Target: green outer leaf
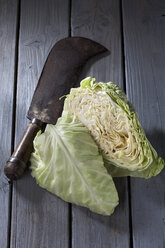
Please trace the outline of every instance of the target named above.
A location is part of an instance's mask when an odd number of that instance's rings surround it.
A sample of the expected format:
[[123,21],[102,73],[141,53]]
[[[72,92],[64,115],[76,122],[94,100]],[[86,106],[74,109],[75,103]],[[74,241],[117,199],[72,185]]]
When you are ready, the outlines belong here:
[[98,148],[94,141],[88,132],[88,130],[79,120],[74,120],[68,116],[66,116],[59,118],[55,126],[48,124],[44,133],[38,133],[38,134],[34,141],[35,152],[31,155],[31,162],[32,176],[36,178],[37,183],[42,187],[62,198],[63,200],[87,207],[94,212],[105,215],[109,215],[113,213],[114,209],[118,204],[118,195],[112,178],[108,173],[104,165],[102,157],[99,153]]
[[146,179],[150,178],[159,174],[164,167],[164,160],[160,157],[156,157],[158,158],[155,158],[148,168],[142,171],[128,171],[130,170],[120,168],[113,165],[108,161],[105,158],[104,162],[105,166],[112,177],[122,177],[129,176],[142,178],[146,178]]

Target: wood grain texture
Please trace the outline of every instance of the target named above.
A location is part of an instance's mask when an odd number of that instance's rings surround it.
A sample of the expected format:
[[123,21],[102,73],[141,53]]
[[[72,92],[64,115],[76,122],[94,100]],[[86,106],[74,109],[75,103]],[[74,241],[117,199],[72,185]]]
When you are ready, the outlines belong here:
[[[135,106],[139,115],[140,120],[147,134],[147,136],[158,153],[165,158],[164,152],[165,150],[165,109],[164,105],[165,95],[165,18],[165,3],[163,0],[157,1],[147,0],[123,1],[124,35],[126,71],[126,84],[127,94],[130,100]],[[131,184],[133,228],[133,240],[134,248],[165,248],[165,201],[164,203],[165,188],[164,184],[165,180],[165,169],[161,174],[154,178],[146,180],[144,179],[131,179]]]
[[[31,1],[21,0],[21,7],[20,29],[19,50],[18,77],[16,116],[16,144],[17,144],[28,122],[26,118],[26,114],[30,104],[32,96],[38,80],[45,61],[50,50],[56,41],[67,36],[68,36],[68,22],[69,6],[68,1],[48,0],[50,1],[42,0],[29,0]],[[32,178],[29,172],[20,180],[14,183],[13,194],[12,222],[11,239],[11,248],[39,248],[51,247],[62,248],[60,247],[67,248],[69,243],[68,239],[69,237],[68,233],[69,229],[68,224],[68,204],[46,191],[40,188]]]
[[0,152],[1,161],[0,159],[0,247],[7,248],[7,241],[9,210],[9,185],[7,180],[4,176],[3,171],[4,166],[11,152],[12,120],[13,91],[14,87],[14,68],[15,56],[16,34],[17,10],[17,1],[13,0],[9,1],[8,0],[4,1],[0,1],[0,95],[0,135],[1,139]]
[[[103,81],[114,81],[123,88],[122,54],[121,49],[120,10],[119,1],[114,0],[108,1],[105,0],[99,1],[86,0],[82,1],[72,0],[72,21],[71,26],[72,36],[83,36],[94,40],[100,43],[110,50],[111,54],[96,61],[96,59],[90,61],[85,67],[81,77],[90,76],[94,77],[98,80]],[[115,181],[119,193],[120,203],[111,217],[106,217],[95,214],[84,208],[72,205],[72,248],[102,248],[129,247],[129,224],[127,182],[126,178],[121,178]]]

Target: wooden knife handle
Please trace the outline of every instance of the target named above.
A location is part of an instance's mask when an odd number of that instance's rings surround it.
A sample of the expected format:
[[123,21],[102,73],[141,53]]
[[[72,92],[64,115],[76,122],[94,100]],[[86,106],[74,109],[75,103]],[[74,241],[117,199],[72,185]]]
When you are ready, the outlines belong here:
[[43,129],[44,125],[44,123],[39,120],[35,119],[33,119],[28,125],[22,137],[15,150],[7,162],[4,168],[4,172],[7,177],[11,180],[16,180],[20,178],[23,174],[26,167],[27,167],[27,163],[33,150],[33,141],[38,131]]

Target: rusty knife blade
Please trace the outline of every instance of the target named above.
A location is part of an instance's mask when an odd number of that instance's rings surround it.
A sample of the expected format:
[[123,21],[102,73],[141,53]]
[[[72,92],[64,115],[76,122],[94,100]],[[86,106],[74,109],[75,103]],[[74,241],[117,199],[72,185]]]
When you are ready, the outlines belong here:
[[86,62],[90,58],[100,53],[107,51],[107,49],[103,46],[98,43],[86,38],[78,37],[69,37],[61,40],[57,42],[51,50],[46,61],[34,93],[30,107],[27,116],[31,120],[34,118],[40,120],[45,123],[55,124],[58,118],[62,111],[63,105],[63,100],[59,100],[60,97],[69,93],[70,88],[74,86],[77,81],[82,67]]

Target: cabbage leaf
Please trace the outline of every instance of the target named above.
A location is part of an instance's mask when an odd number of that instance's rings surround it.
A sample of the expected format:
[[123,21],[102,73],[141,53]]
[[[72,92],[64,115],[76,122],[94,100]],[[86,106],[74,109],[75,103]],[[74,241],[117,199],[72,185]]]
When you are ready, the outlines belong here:
[[113,213],[114,209],[118,204],[118,196],[112,177],[108,173],[104,165],[103,159],[99,152],[98,147],[86,128],[78,119],[72,118],[66,114],[59,118],[57,124],[55,125],[48,124],[44,133],[39,132],[34,141],[34,152],[31,156],[31,163],[32,175],[40,186],[55,194],[66,201],[87,207],[94,212],[104,215],[109,215]]

